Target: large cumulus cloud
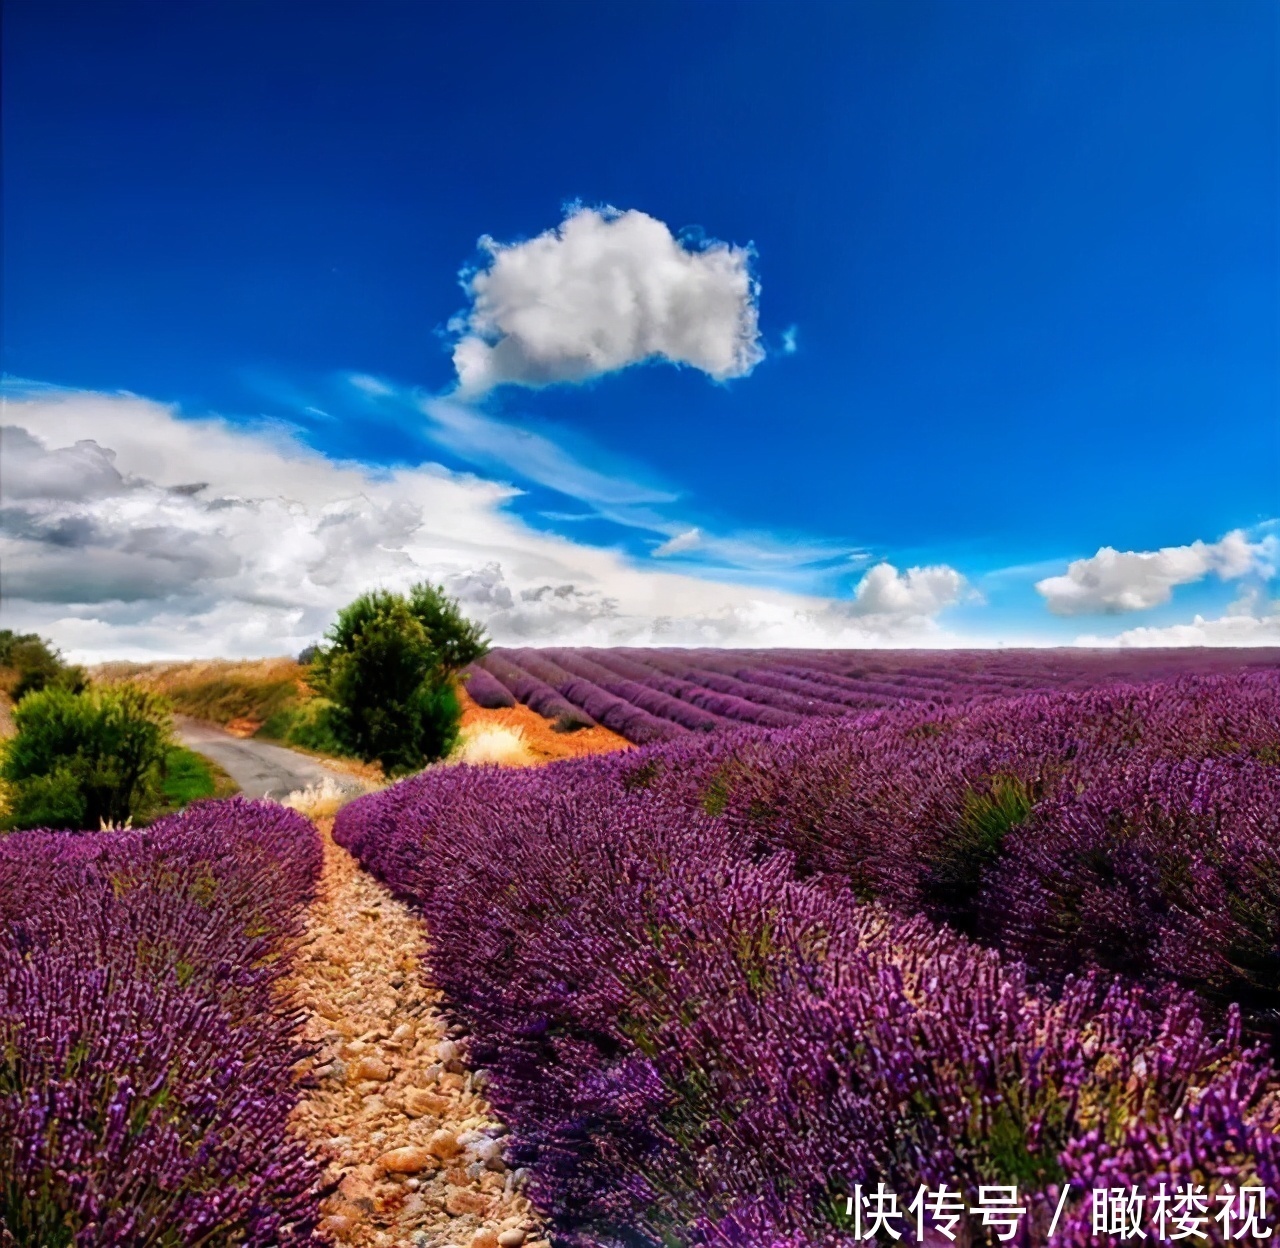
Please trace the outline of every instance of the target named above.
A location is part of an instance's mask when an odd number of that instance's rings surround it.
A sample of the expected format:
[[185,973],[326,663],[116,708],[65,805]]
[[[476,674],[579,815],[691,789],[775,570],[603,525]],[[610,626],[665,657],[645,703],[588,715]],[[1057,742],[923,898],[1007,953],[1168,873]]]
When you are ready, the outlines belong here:
[[749,249],[718,242],[693,247],[676,238],[664,223],[642,212],[578,207],[570,212],[560,226],[527,241],[505,245],[487,237],[480,240],[489,264],[465,277],[471,307],[452,324],[461,335],[452,354],[462,394],[477,394],[504,383],[532,386],[584,381],[652,358],[692,366],[720,380],[746,375],[763,356],[758,334],[757,285],[751,273]]

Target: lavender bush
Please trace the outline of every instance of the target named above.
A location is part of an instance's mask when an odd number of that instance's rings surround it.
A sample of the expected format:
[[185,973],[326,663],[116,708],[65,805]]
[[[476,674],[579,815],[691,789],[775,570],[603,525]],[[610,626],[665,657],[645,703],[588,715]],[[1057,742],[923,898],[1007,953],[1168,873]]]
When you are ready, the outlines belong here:
[[[1213,1195],[1244,1184],[1280,1185],[1280,1099],[1261,1020],[1274,992],[1276,777],[1280,755],[1280,676],[1262,673],[944,705],[919,700],[855,718],[808,718],[799,728],[687,734],[672,742],[522,773],[464,767],[436,770],[346,807],[334,834],[366,864],[432,918],[432,975],[470,1035],[471,1058],[492,1070],[492,1099],[513,1129],[512,1160],[531,1166],[533,1198],[574,1248],[654,1248],[685,1245],[791,1248],[854,1243],[845,1207],[854,1185],[884,1183],[906,1203],[921,1185],[951,1184],[971,1203],[984,1185],[1017,1184],[1027,1209],[1014,1242],[1042,1244],[1061,1193],[1068,1193],[1055,1243],[1095,1243],[1085,1193],[1094,1186],[1200,1183]],[[1122,966],[1098,940],[1091,916],[1115,912],[1117,930],[1139,934]],[[606,652],[599,664],[633,678],[632,656]],[[486,922],[475,922],[475,898],[486,898]]]
[[321,849],[314,827],[291,810],[239,800],[199,803],[142,831],[76,833],[32,831],[0,838],[0,1240],[45,1248],[215,1244],[272,1245],[310,1242],[319,1170],[285,1128],[296,1095],[291,1071],[303,1052],[293,1038],[300,1018],[278,995],[320,868]]
[[474,664],[466,670],[465,685],[466,691],[479,707],[490,709],[509,708],[517,703],[512,693],[494,676],[482,667]]

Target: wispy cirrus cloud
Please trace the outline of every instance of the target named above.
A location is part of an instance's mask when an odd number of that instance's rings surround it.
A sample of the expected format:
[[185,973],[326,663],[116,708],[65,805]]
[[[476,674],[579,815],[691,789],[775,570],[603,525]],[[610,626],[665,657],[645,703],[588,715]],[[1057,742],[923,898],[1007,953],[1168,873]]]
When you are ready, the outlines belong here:
[[448,396],[418,399],[421,412],[429,418],[432,438],[468,461],[484,467],[512,469],[530,481],[588,503],[604,507],[627,507],[676,502],[679,494],[591,468],[548,437],[493,417]]
[[[397,422],[414,413],[424,436],[478,470],[505,478],[517,489],[532,484],[561,494],[590,511],[569,513],[543,508],[538,514],[553,523],[579,524],[588,520],[599,520],[650,537],[650,557],[680,562],[687,569],[722,579],[736,575],[801,591],[812,588],[815,577],[837,565],[847,570],[863,566],[871,557],[864,549],[842,542],[755,532],[716,533],[681,518],[684,497],[673,487],[645,480],[641,467],[615,464],[582,439],[574,452],[548,435],[495,415],[455,393],[432,395],[365,374],[347,377],[365,402],[382,411],[394,411]],[[606,467],[595,466],[587,457],[605,461]]]

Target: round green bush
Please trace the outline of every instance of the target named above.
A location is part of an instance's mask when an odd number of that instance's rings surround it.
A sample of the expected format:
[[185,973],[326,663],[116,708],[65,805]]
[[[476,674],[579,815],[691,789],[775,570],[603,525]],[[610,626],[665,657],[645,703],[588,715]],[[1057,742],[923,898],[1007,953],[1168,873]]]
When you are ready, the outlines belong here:
[[169,742],[170,722],[166,705],[160,698],[135,686],[123,685],[76,693],[55,685],[27,695],[15,708],[16,735],[5,747],[0,773],[9,791],[9,809],[3,826],[96,829],[106,822],[118,824],[148,816],[161,802],[162,768]]

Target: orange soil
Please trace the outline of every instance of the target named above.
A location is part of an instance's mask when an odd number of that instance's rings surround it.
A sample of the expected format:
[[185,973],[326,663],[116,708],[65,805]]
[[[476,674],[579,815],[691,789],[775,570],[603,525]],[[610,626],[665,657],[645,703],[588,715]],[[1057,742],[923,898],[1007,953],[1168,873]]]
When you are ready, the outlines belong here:
[[509,708],[487,709],[477,706],[464,689],[459,688],[459,701],[462,707],[462,725],[464,729],[476,725],[494,725],[521,730],[526,745],[539,763],[631,748],[631,743],[617,733],[598,725],[569,733],[554,732],[550,722],[522,703]]

